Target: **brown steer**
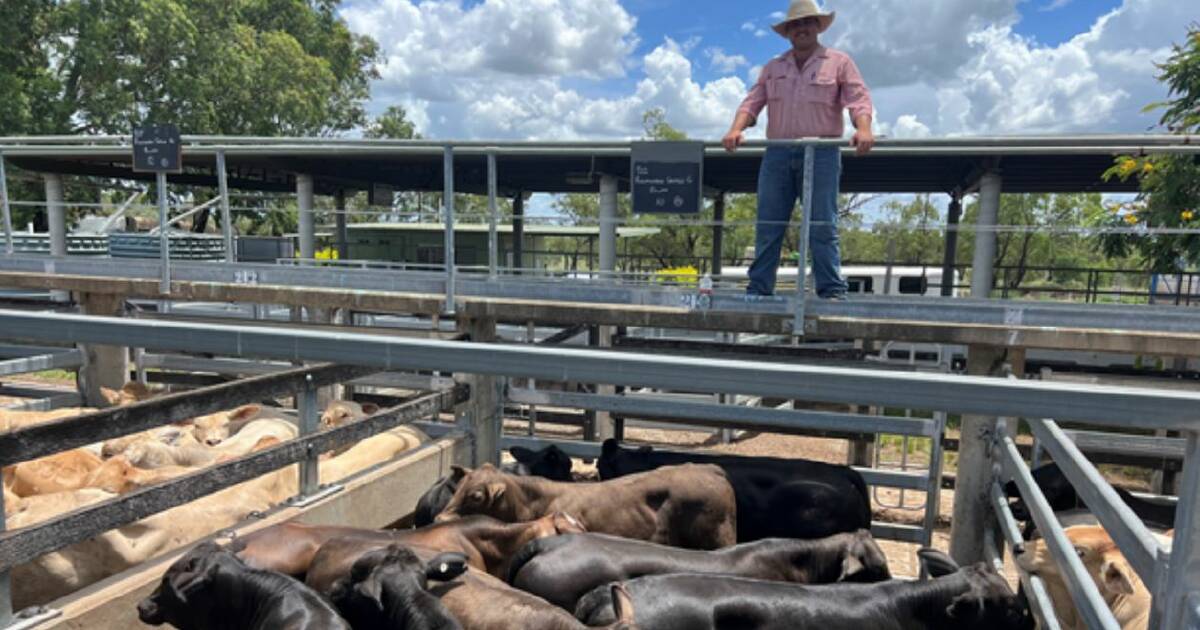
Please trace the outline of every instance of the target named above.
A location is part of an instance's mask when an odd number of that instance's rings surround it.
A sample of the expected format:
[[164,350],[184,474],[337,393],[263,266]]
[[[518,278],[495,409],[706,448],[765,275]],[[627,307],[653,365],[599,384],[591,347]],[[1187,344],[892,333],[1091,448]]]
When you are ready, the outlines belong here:
[[[584,531],[571,516],[563,514],[556,514],[527,523],[507,524],[485,517],[476,517],[414,530],[375,530],[333,526],[313,526],[290,522],[264,529],[239,540],[232,545],[240,559],[252,568],[271,570],[304,579],[308,576],[326,586],[342,575],[362,552],[396,542],[418,544],[431,549],[464,553],[471,565],[499,576],[507,572],[509,559],[529,541],[562,533],[579,533]],[[320,554],[320,563],[314,560],[322,546],[335,540],[339,542]]]
[[484,514],[509,522],[527,521],[558,511],[574,514],[588,531],[694,549],[716,549],[736,543],[736,508],[734,492],[721,468],[714,465],[687,464],[667,467],[597,483],[563,483],[532,477],[521,477],[501,472],[488,463],[467,473],[446,508],[435,520],[441,522],[472,514]]

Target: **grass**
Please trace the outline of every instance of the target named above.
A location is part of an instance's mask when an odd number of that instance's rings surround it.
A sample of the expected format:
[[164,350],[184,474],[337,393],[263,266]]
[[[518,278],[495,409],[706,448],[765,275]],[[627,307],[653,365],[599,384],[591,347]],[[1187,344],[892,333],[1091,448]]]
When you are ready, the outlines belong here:
[[34,378],[41,380],[66,381],[75,382],[76,378],[76,373],[72,371],[57,369],[53,369],[29,374]]

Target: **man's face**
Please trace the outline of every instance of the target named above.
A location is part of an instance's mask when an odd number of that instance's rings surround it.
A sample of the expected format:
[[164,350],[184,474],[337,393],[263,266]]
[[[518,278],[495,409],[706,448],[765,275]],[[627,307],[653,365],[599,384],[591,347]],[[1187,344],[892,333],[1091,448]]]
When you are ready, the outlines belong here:
[[788,37],[794,48],[802,50],[811,49],[817,45],[820,28],[820,22],[819,18],[813,17],[808,17],[789,23],[786,30]]

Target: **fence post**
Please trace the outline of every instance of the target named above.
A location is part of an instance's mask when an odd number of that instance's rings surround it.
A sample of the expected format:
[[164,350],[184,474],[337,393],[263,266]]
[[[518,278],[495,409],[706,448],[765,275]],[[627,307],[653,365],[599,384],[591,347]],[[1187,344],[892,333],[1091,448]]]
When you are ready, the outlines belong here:
[[[988,528],[989,494],[992,479],[990,450],[995,430],[996,418],[976,415],[963,415],[962,420],[950,543],[950,555],[959,563],[965,565],[985,560],[982,533]],[[995,376],[1000,374],[1006,357],[1006,349],[987,346],[971,345],[968,351],[968,374],[976,376]]]
[[[472,447],[471,463],[474,467],[486,462],[499,463],[498,448],[503,419],[502,406],[504,402],[502,388],[503,379],[494,376],[477,374],[455,374],[456,380],[467,383],[470,388],[470,400],[456,408],[456,419],[460,429],[469,434]],[[458,321],[459,332],[468,332],[472,344],[489,343],[496,341],[496,322],[494,318],[463,318]]]
[[599,222],[599,262],[601,272],[609,274],[609,280],[615,280],[617,245],[618,182],[615,176],[609,175],[602,175],[600,179],[599,202],[600,211]]
[[815,152],[815,146],[807,143],[804,147],[804,163],[803,170],[801,222],[797,246],[797,286],[792,335],[803,336],[805,332],[805,304],[807,276],[808,241],[811,228],[810,224],[812,215],[811,208],[813,197],[813,184]]
[[[85,405],[93,407],[103,407],[107,404],[100,391],[101,386],[119,391],[125,384],[129,374],[128,349],[122,346],[91,344],[79,344],[84,356],[84,363],[79,369],[78,385]],[[124,315],[124,296],[119,295],[92,293],[81,293],[80,298],[80,305],[84,314],[105,317],[120,317]]]
[[976,222],[975,249],[972,271],[972,297],[981,298],[989,298],[994,278],[994,260],[997,244],[997,234],[995,230],[998,222],[1002,188],[1002,179],[999,173],[993,170],[983,176],[980,186],[980,211]]
[[714,199],[714,207],[711,274],[714,279],[721,275],[723,270],[722,257],[723,247],[724,225],[726,210],[726,194],[723,192],[718,192]]
[[161,272],[160,287],[160,293],[165,296],[170,294],[170,247],[168,221],[168,185],[166,173],[161,171],[156,174],[156,182],[159,216],[159,235]]
[[445,312],[452,315],[455,311],[455,271],[454,196],[455,185],[454,178],[454,153],[452,145],[447,145],[444,149],[443,160],[444,182],[443,186],[444,236],[443,262],[445,267]]
[[489,230],[488,247],[488,266],[489,278],[496,279],[498,272],[498,264],[499,244],[497,230],[497,216],[498,212],[497,201],[497,153],[493,150],[487,153],[488,221]]
[[14,252],[14,244],[10,202],[8,194],[5,164],[5,156],[0,152],[0,210],[3,214],[3,224],[5,236],[5,253],[11,256]]
[[[318,413],[317,390],[313,385],[311,375],[307,375],[305,384],[299,395],[300,437],[303,439],[316,433],[318,429]],[[308,497],[315,494],[320,484],[319,473],[319,454],[309,447],[305,459],[300,462],[299,491],[300,497]]]
[[952,198],[948,211],[947,228],[945,236],[945,247],[942,272],[942,280],[940,294],[944,297],[951,297],[954,293],[955,283],[954,279],[955,273],[955,265],[957,257],[958,231],[962,213],[962,206],[961,195],[956,193]]
[[298,215],[300,258],[304,260],[311,260],[315,258],[315,228],[314,205],[314,181],[312,176],[307,174],[296,174],[296,189],[298,208]]
[[219,195],[221,199],[220,206],[222,225],[222,232],[226,250],[225,259],[227,263],[236,263],[236,255],[231,214],[225,154],[223,150],[216,153],[216,164]]

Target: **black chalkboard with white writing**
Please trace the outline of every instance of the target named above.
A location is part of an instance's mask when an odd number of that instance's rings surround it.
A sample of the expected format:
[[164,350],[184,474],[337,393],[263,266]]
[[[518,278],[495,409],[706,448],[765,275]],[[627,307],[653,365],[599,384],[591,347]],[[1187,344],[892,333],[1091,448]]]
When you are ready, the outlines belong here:
[[702,189],[704,146],[702,142],[638,142],[632,144],[632,161],[631,184],[633,213],[638,214],[660,213],[681,214],[699,214],[702,204]]
[[179,173],[182,169],[181,140],[179,129],[174,125],[151,125],[135,128],[133,134],[133,152],[134,160],[133,171],[138,172],[158,172]]

